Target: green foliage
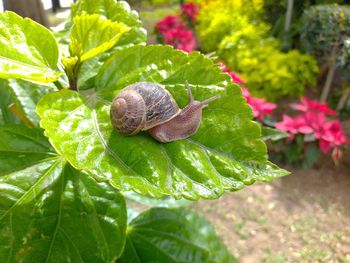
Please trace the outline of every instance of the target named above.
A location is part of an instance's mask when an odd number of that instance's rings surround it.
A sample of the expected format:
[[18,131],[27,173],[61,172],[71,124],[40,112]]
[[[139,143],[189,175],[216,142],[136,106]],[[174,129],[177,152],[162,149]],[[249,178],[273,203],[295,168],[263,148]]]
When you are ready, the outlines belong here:
[[57,70],[58,54],[58,48],[57,43],[51,32],[39,24],[27,18],[23,18],[12,12],[5,12],[0,14],[0,41],[1,45],[0,52],[0,78],[19,78],[39,82],[51,82],[55,81],[59,78],[60,74]]
[[[256,13],[259,9],[259,5],[255,5],[251,8],[247,10],[243,7],[247,6],[252,7],[251,5],[246,5],[242,0],[232,0],[230,1],[214,1],[207,4],[203,5],[198,16],[196,30],[200,39],[201,49],[206,52],[212,52],[217,50],[221,41],[232,32],[237,32],[248,27],[252,27],[251,20],[251,16],[248,16]],[[259,25],[255,25],[256,29],[254,33],[263,34],[269,30],[269,25],[260,22]]]
[[[235,191],[256,181],[269,181],[289,173],[267,160],[266,146],[262,140],[260,128],[252,119],[252,111],[228,75],[221,72],[210,59],[199,53],[188,54],[165,46],[141,46],[146,37],[137,16],[124,1],[108,0],[82,0],[73,5],[71,21],[66,24],[68,30],[60,33],[61,37],[71,38],[70,54],[64,54],[61,65],[58,59],[57,43],[50,31],[31,21],[9,12],[0,15],[0,24],[4,26],[0,31],[0,77],[6,79],[0,81],[0,262],[113,262],[123,254],[122,260],[128,262],[144,262],[162,259],[166,262],[180,260],[188,262],[236,262],[216,236],[211,226],[197,215],[182,209],[152,209],[136,217],[127,229],[127,212],[124,197],[119,191],[134,191],[142,195],[167,198],[171,197],[192,199],[217,198],[227,191]],[[195,99],[202,100],[220,93],[221,99],[214,102],[205,110],[199,131],[190,138],[166,144],[158,143],[144,132],[132,137],[124,137],[112,129],[109,117],[109,111],[112,99],[126,85],[140,81],[145,81],[163,84],[182,108],[187,102],[185,80],[190,83]],[[32,82],[55,82],[45,86],[37,85]],[[25,126],[35,126],[39,123],[41,128],[29,128]],[[87,90],[79,90],[83,83]],[[63,49],[69,41],[63,40]]]
[[318,69],[316,61],[310,56],[301,54],[296,50],[286,53],[280,52],[280,44],[278,40],[268,37],[269,26],[263,23],[258,18],[240,11],[239,6],[238,8],[227,6],[225,1],[217,1],[212,4],[210,4],[202,9],[199,16],[197,29],[202,49],[207,52],[216,51],[220,57],[230,69],[239,73],[247,80],[247,85],[252,93],[256,95],[265,97],[269,100],[273,101],[279,98],[287,96],[299,96],[303,95],[305,85],[315,85]]
[[305,135],[298,134],[293,141],[273,141],[272,147],[273,149],[271,155],[272,160],[276,161],[297,167],[302,168],[308,168],[312,167],[316,164],[319,159],[321,153],[317,144],[314,140],[314,138],[310,135],[303,136]]
[[263,12],[262,16],[263,20],[272,25],[272,35],[279,38],[283,43],[283,47],[287,50],[294,46],[299,46],[299,40],[301,28],[305,25],[304,24],[302,17],[306,9],[313,5],[333,4],[335,3],[343,4],[347,2],[343,0],[313,0],[293,1],[292,15],[290,27],[288,32],[285,31],[285,24],[288,2],[289,1],[283,0],[264,0],[263,8]]
[[[218,68],[214,69],[212,61],[197,53],[187,54],[162,46],[137,46],[117,51],[102,67],[96,79],[95,86],[97,93],[87,99],[75,92],[65,90],[47,95],[38,103],[38,113],[42,120],[41,125],[57,151],[61,154],[76,168],[87,172],[99,180],[109,180],[111,184],[124,191],[133,190],[140,193],[158,197],[169,194],[177,198],[184,197],[189,199],[216,198],[228,190],[233,191],[240,189],[246,184],[250,184],[256,181],[268,181],[285,173],[267,161],[266,148],[260,137],[260,129],[251,119],[251,111],[240,94],[240,90],[231,84],[228,75],[220,73]],[[211,104],[209,109],[204,111],[201,127],[196,134],[189,139],[161,145],[143,132],[128,139],[113,130],[109,117],[110,103],[118,91],[129,84],[141,81],[152,81],[163,84],[167,87],[182,108],[187,102],[185,83],[186,79],[191,84],[195,98],[202,100],[217,94],[221,94],[221,99]],[[210,132],[211,136],[206,136]]]
[[269,140],[274,141],[278,141],[282,139],[290,137],[289,136],[289,134],[280,130],[273,128],[271,128],[267,126],[262,125],[261,127],[262,131],[262,137],[264,141],[268,141]]
[[138,13],[130,9],[130,7],[126,1],[108,0],[98,0],[94,1],[88,0],[81,0],[73,4],[71,14],[71,20],[75,17],[84,14],[97,14],[106,19],[116,22],[122,23],[131,28],[131,30],[123,35],[119,41],[117,46],[121,47],[124,45],[142,44],[145,43],[147,37],[146,32],[142,27],[142,23],[139,19]]
[[303,18],[303,25],[301,39],[304,48],[319,59],[321,63],[328,62],[329,60],[336,59],[337,65],[344,70],[350,66],[350,58],[349,54],[350,44],[350,7],[346,6],[330,5],[324,5],[322,6],[314,6],[307,10]]
[[129,28],[122,23],[112,22],[109,20],[102,19],[96,14],[92,15],[83,15],[75,17],[73,26],[71,30],[71,41],[69,46],[70,54],[73,57],[77,56],[80,60],[82,62],[96,56],[101,54],[112,48],[118,41],[125,32],[129,31]]
[[158,208],[153,208],[141,214],[131,221],[127,231],[127,236],[126,247],[122,256],[117,262],[123,263],[126,262],[162,262],[166,263],[177,262],[209,262],[232,263],[238,262],[235,258],[229,254],[227,250],[220,240],[215,235],[214,229],[206,220],[195,214],[183,208],[174,209]]
[[9,79],[6,86],[15,99],[15,103],[17,110],[18,114],[22,117],[22,121],[26,120],[25,124],[28,126],[39,126],[39,118],[36,113],[36,105],[42,96],[55,90],[55,88],[53,85],[49,86],[43,86],[19,79]]
[[[108,52],[84,62],[77,68],[72,70],[79,71],[76,73],[78,76],[77,87],[81,89],[90,88],[92,83],[91,79],[96,75],[104,60],[116,49],[121,49],[127,46],[142,44],[145,44],[147,38],[145,29],[143,28],[137,12],[131,10],[127,2],[123,1],[109,0],[102,1],[102,0],[95,1],[81,0],[72,5],[71,15],[66,27],[70,29],[73,23],[75,17],[88,14],[92,15],[97,14],[102,18],[109,19],[103,23],[107,23],[111,24],[110,21],[124,24],[131,30],[123,33],[118,41],[118,45],[114,46],[112,50]],[[65,32],[68,38],[69,29]],[[102,36],[99,32],[96,36]]]
[[0,253],[0,262],[7,262],[83,262],[110,262],[121,254],[125,242],[126,218],[126,210],[124,198],[113,188],[105,183],[98,183],[87,175],[71,168],[64,159],[55,153],[40,129],[30,129],[18,125],[16,126],[0,126]]
[[14,105],[16,99],[13,95],[8,89],[8,82],[5,80],[0,79],[0,95],[1,93],[0,100],[0,125],[20,123],[20,121],[17,117],[10,109],[11,105]]

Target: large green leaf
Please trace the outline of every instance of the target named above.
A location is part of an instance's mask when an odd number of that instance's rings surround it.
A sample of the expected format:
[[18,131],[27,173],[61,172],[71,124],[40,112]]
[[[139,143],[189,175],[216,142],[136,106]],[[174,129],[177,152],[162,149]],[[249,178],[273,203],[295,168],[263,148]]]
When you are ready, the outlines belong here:
[[52,82],[57,80],[61,73],[57,71],[58,53],[58,45],[51,32],[44,27],[28,18],[23,18],[12,12],[8,11],[0,14],[0,78],[18,78],[40,82]]
[[170,196],[166,196],[162,198],[158,199],[147,196],[141,195],[131,191],[127,192],[124,192],[123,194],[125,198],[132,201],[142,205],[144,206],[153,207],[160,207],[173,208],[186,206],[190,204],[192,202],[185,199],[177,200],[175,199]]
[[75,56],[79,57],[82,62],[91,58],[95,56],[99,55],[113,47],[117,43],[120,38],[125,32],[129,31],[129,29],[126,25],[101,18],[96,14],[94,15],[86,15],[76,16],[74,19],[74,24],[71,31],[71,39],[70,48],[71,56]]
[[39,125],[39,118],[36,113],[36,105],[40,98],[44,95],[55,90],[55,86],[42,86],[26,81],[18,79],[8,79],[8,88],[13,95],[15,99],[18,110],[29,120],[32,125],[37,126]]
[[[96,80],[97,93],[86,98],[73,91],[65,90],[45,95],[38,104],[38,113],[42,120],[41,124],[55,149],[78,170],[83,170],[100,180],[108,180],[117,188],[124,191],[130,190],[157,197],[164,195],[172,195],[176,198],[184,197],[189,199],[208,198],[217,198],[226,191],[233,191],[243,188],[245,184],[251,184],[256,181],[268,181],[288,173],[267,161],[266,146],[260,138],[260,127],[252,120],[252,112],[242,96],[239,87],[232,84],[227,74],[222,74],[212,61],[199,53],[188,54],[163,46],[136,46],[119,51],[105,63]],[[196,99],[201,100],[219,93],[222,98],[213,102],[204,110],[202,123],[197,133],[188,139],[165,144],[158,143],[145,132],[131,137],[124,137],[112,129],[109,117],[110,102],[119,90],[129,84],[139,81],[146,81],[164,84],[182,108],[187,101],[185,79],[189,82]]]
[[96,0],[92,1],[88,0],[81,0],[76,3],[72,5],[71,17],[73,18],[76,16],[83,14],[98,14],[112,21],[119,22],[131,27],[131,30],[127,33],[123,35],[118,45],[140,44],[146,42],[146,30],[142,28],[142,24],[139,18],[138,13],[130,9],[130,7],[126,1],[110,0]]
[[113,188],[104,183],[98,183],[88,175],[75,170],[61,157],[55,154],[40,130],[36,129],[30,129],[18,125],[16,126],[0,126],[0,262],[110,262],[121,254],[125,241],[126,217],[125,199]]
[[[92,1],[88,0],[81,0],[72,5],[71,20],[75,17],[84,14],[98,14],[114,22],[122,23],[128,26],[131,30],[122,35],[117,45],[108,53],[112,53],[114,49],[121,49],[127,46],[139,44],[145,44],[147,36],[146,29],[142,28],[142,24],[136,12],[130,9],[130,7],[126,1],[108,0],[96,0]],[[100,62],[110,55],[106,56],[102,55],[91,59],[83,63],[79,72],[78,85],[81,88],[91,88],[91,82],[86,82],[96,75],[102,63]]]
[[151,262],[160,262],[165,263],[186,262],[190,263],[199,262],[208,262],[233,263],[238,261],[233,256],[229,254],[226,248],[215,234],[213,227],[206,220],[191,212],[182,208],[177,209],[157,208],[153,208],[141,214],[132,220],[128,228],[126,246],[122,256],[117,262],[123,263],[126,262],[142,262],[146,263]]

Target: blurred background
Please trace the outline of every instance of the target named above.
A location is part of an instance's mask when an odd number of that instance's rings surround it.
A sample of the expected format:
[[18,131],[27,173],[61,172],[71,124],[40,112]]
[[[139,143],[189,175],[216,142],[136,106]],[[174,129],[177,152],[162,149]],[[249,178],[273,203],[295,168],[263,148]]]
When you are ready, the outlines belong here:
[[[268,184],[256,184],[237,193],[227,195],[216,201],[201,201],[191,206],[213,222],[218,233],[232,252],[243,262],[350,262],[350,139],[350,1],[304,0],[201,0],[186,1],[166,0],[133,0],[128,2],[132,8],[138,11],[144,27],[148,31],[148,44],[162,43],[170,45],[185,52],[201,51],[215,61],[222,71],[230,75],[252,108],[255,120],[261,124],[263,137],[269,148],[270,159],[293,173],[291,175]],[[61,30],[70,12],[70,4],[74,1],[64,0],[2,0],[0,4],[0,10],[12,10],[55,30]]]

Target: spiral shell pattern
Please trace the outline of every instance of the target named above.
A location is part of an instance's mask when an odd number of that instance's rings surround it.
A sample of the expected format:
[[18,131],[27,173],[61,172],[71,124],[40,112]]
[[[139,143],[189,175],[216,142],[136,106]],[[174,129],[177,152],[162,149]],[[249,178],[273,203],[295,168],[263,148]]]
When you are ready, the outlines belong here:
[[166,89],[159,85],[154,83],[140,82],[128,86],[121,91],[115,98],[112,103],[111,111],[110,111],[112,126],[123,135],[133,135],[142,130],[147,130],[153,127],[168,121],[178,115],[181,111],[172,96]]

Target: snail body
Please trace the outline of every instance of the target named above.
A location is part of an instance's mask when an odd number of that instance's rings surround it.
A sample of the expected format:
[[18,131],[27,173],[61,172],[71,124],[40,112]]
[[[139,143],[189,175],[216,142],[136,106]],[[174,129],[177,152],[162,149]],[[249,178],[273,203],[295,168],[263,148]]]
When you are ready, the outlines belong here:
[[160,142],[168,142],[187,138],[194,134],[200,126],[202,114],[202,109],[207,106],[209,102],[220,97],[216,96],[201,102],[194,100],[189,86],[186,81],[189,99],[189,103],[185,108],[181,110],[172,96],[165,88],[155,83],[140,82],[128,86],[121,91],[113,100],[110,113],[111,121],[114,128],[122,134],[126,136],[134,135],[141,131],[147,130],[153,138]]

